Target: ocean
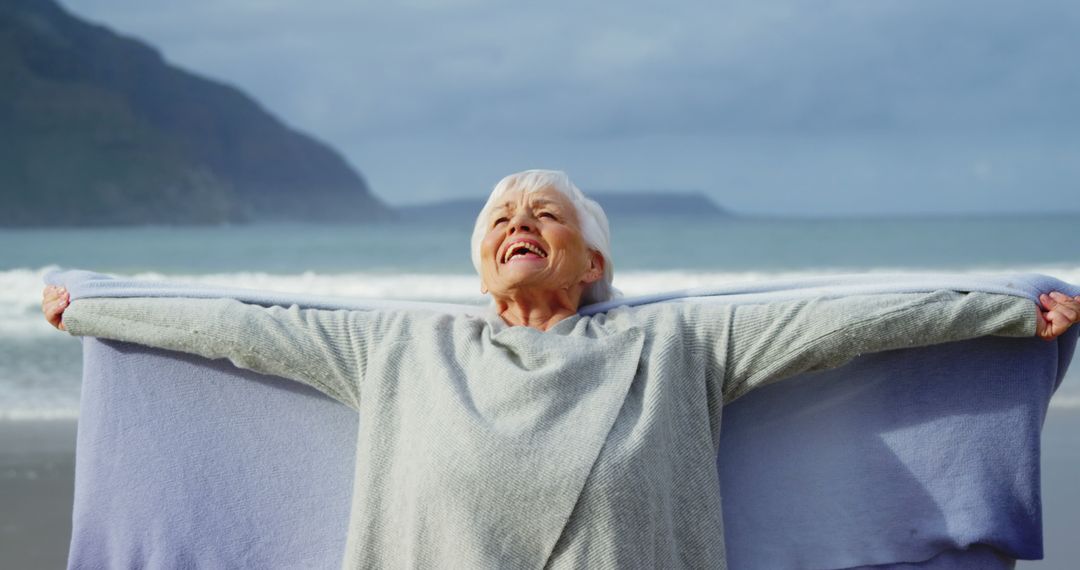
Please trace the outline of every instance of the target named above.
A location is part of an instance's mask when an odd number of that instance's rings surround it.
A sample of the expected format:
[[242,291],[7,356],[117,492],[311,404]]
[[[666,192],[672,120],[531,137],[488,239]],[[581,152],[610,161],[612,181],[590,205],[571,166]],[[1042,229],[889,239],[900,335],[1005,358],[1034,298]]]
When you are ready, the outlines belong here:
[[[43,274],[53,268],[79,268],[119,275],[281,291],[360,298],[388,298],[483,303],[469,253],[471,220],[344,226],[292,224],[197,228],[155,227],[88,229],[0,230],[0,419],[77,417],[80,359],[78,342],[48,326],[39,312]],[[618,219],[612,221],[615,285],[628,295],[771,278],[842,273],[935,271],[966,272],[1035,271],[1080,284],[1080,222],[1066,217],[1024,217],[1016,218],[838,219]],[[1080,409],[1080,370],[1073,371],[1053,405]]]
[[[118,275],[322,295],[484,303],[468,252],[472,220],[438,219],[415,223],[344,225],[283,224],[192,228],[162,227],[0,230],[0,421],[77,419],[81,367],[80,342],[46,324],[40,311],[42,276],[54,268],[79,268]],[[781,277],[872,272],[896,273],[930,271],[977,273],[1016,271],[1044,273],[1072,283],[1080,283],[1080,223],[1072,216],[1027,216],[1023,217],[812,219],[613,219],[612,226],[615,285],[628,295]],[[1066,482],[1080,480],[1080,431],[1080,368],[1071,370],[1052,402],[1044,440],[1044,497],[1062,499],[1046,512],[1047,557],[1070,561],[1080,558],[1080,547],[1067,538],[1079,521],[1080,497]]]

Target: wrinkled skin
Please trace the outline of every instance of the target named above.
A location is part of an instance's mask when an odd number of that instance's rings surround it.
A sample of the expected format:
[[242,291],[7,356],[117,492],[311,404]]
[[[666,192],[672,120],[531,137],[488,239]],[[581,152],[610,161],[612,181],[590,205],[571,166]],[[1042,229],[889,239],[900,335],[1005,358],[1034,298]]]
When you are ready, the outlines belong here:
[[67,307],[70,301],[70,296],[66,289],[60,287],[49,285],[44,288],[42,306],[42,310],[45,315],[46,320],[53,326],[61,330],[66,330],[62,320],[62,313]]
[[[493,296],[498,312],[508,324],[528,326],[546,330],[562,319],[576,313],[585,287],[604,276],[604,260],[602,255],[586,247],[574,206],[563,194],[553,189],[546,188],[528,193],[513,189],[504,194],[500,203],[493,209],[487,222],[489,228],[481,243],[481,279],[483,288]],[[542,250],[542,256],[532,253],[507,260],[506,254],[510,246],[523,240],[529,241]]]
[[1037,307],[1039,316],[1037,323],[1037,336],[1047,340],[1051,340],[1065,333],[1068,328],[1080,321],[1080,296],[1070,297],[1057,291],[1039,296],[1041,306]]

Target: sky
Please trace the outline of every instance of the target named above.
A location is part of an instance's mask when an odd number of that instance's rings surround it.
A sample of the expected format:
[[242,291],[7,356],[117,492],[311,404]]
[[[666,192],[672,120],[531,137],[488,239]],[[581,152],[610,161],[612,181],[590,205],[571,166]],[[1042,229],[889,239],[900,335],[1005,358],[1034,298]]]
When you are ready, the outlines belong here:
[[745,214],[793,216],[1059,212],[1080,213],[1080,37],[1080,2],[1063,1],[902,0],[689,2],[552,0],[542,3],[477,0],[409,0],[404,2],[239,0],[61,0],[75,14],[156,46],[170,63],[242,89],[287,124],[333,146],[365,177],[376,196],[393,205],[460,197],[483,197],[503,175],[529,168],[564,169],[584,191],[702,191],[723,207]]

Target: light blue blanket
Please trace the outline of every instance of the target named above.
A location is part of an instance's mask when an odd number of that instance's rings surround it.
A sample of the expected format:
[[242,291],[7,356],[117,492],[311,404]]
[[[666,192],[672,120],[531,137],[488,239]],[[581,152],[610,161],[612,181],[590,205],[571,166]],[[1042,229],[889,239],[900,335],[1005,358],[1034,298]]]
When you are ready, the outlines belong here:
[[[1049,399],[1064,375],[1078,337],[1075,329],[1055,342],[997,337],[864,356],[839,369],[799,377],[755,391],[725,408],[719,461],[729,565],[735,569],[844,568],[875,564],[919,563],[916,568],[1009,567],[1008,559],[1042,557],[1039,481],[1039,436]],[[340,564],[348,520],[357,416],[351,410],[298,383],[239,370],[229,363],[110,341],[84,339],[84,378],[79,426],[70,567],[174,567],[335,568]],[[804,297],[935,290],[988,291],[1030,297],[1051,289],[1080,295],[1080,288],[1040,275],[861,275],[768,282],[620,300],[631,305],[654,302],[749,303]],[[363,301],[115,279],[81,270],[48,274],[46,282],[67,286],[73,298],[142,296],[231,297],[247,302],[321,308],[394,309],[418,303]],[[481,312],[481,307],[424,304],[451,313]],[[585,314],[607,310],[609,304],[583,308]]]

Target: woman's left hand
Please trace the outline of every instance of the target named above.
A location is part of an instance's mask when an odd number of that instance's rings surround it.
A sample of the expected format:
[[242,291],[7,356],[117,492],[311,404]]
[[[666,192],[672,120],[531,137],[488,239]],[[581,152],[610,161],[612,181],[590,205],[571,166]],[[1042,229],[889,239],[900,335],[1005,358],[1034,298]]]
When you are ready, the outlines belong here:
[[1080,321],[1080,295],[1074,298],[1055,291],[1048,294],[1041,294],[1039,298],[1041,305],[1038,309],[1039,318],[1037,322],[1037,335],[1046,340],[1051,340],[1061,335],[1072,325]]

